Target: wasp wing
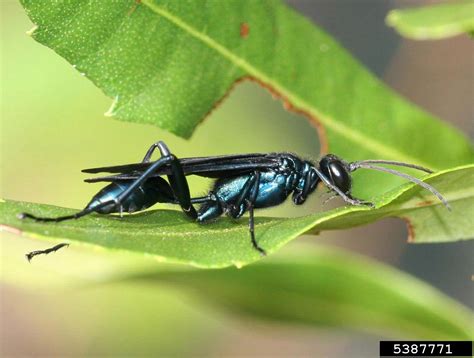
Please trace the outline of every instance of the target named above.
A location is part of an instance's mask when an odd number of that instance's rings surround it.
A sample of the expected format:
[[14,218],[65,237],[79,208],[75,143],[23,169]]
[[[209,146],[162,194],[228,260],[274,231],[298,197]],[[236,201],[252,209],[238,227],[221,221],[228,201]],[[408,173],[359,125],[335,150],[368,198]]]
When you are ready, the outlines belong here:
[[[185,175],[195,175],[212,178],[228,177],[246,173],[256,170],[266,170],[275,168],[281,165],[281,157],[278,153],[264,154],[255,153],[253,154],[247,154],[220,156],[204,157],[183,158],[179,160]],[[118,173],[114,175],[88,179],[84,181],[89,182],[131,180],[138,178],[153,162],[147,163],[139,163],[97,168],[86,169],[82,172],[89,173],[98,173],[102,172],[111,173]],[[155,176],[172,175],[170,166],[166,165],[156,171]]]

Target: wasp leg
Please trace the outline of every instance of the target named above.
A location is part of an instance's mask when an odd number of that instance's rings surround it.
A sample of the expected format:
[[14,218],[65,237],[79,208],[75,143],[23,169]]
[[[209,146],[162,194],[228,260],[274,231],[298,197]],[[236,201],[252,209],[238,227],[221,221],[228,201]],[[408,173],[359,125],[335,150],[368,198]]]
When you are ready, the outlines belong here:
[[[241,193],[229,212],[229,215],[234,218],[242,216],[246,209],[249,211],[249,231],[252,245],[262,256],[266,256],[266,251],[258,245],[255,237],[254,222],[254,207],[256,199],[258,195],[258,191],[260,180],[260,172],[255,171],[245,184],[241,191]],[[244,202],[246,203],[246,208],[243,209],[241,207]]]
[[249,212],[249,230],[251,237],[251,241],[253,246],[262,256],[266,256],[266,251],[258,245],[258,244],[255,238],[254,227],[254,206],[258,193],[259,184],[260,178],[260,172],[256,172],[255,174],[256,176],[256,180],[254,186],[254,190],[251,195],[249,199],[247,199],[248,208]]
[[266,251],[258,245],[258,244],[255,238],[254,225],[255,227],[254,220],[254,203],[251,202],[251,200],[247,199],[247,203],[249,212],[249,230],[253,247],[263,256],[266,256]]
[[192,218],[192,219],[196,219],[198,215],[195,209],[192,204],[191,199],[188,183],[185,175],[181,165],[179,161],[169,150],[165,143],[160,141],[156,145],[160,151],[162,156],[166,158],[170,158],[169,162],[171,169],[172,174],[167,176],[174,194],[180,205],[185,214]]
[[236,201],[231,205],[229,207],[228,214],[233,218],[238,218],[242,216],[245,212],[246,208],[241,206],[248,198],[250,192],[253,187],[254,189],[253,195],[255,193],[255,199],[258,194],[258,189],[260,178],[260,172],[255,171],[254,173],[250,175],[248,179],[245,183],[240,192],[240,194]]
[[[212,195],[206,195],[206,196],[191,198],[190,200],[192,204],[202,204],[209,201],[214,201],[212,197]],[[169,203],[179,205],[179,201],[176,199]]]
[[[194,198],[190,198],[189,187],[182,168],[176,156],[172,164],[171,162],[172,176],[168,176],[171,189],[175,195],[176,201],[173,203],[181,205],[183,211],[193,219],[197,219],[197,214],[192,204],[199,203],[203,203],[211,199],[210,195],[204,197]],[[142,161],[144,163],[149,162],[151,157],[156,149],[158,148],[162,156],[173,156],[165,143],[161,141],[159,141],[152,144],[146,153]]]
[[25,255],[28,261],[30,262],[33,257],[39,255],[44,254],[48,254],[52,252],[54,252],[62,248],[62,247],[66,247],[70,245],[67,243],[61,243],[57,245],[56,245],[53,247],[43,250],[31,251],[33,252],[28,253]]
[[150,162],[150,159],[156,149],[159,147],[160,143],[162,143],[163,142],[159,141],[150,146],[150,147],[147,151],[142,161],[142,163],[146,163]]
[[352,205],[365,205],[374,208],[375,206],[373,203],[355,198],[354,198],[340,190],[337,186],[333,185],[329,180],[322,172],[315,168],[313,169],[317,172],[316,173],[326,186],[333,190],[334,191],[340,196],[341,196],[344,201]]
[[303,189],[299,192],[297,192],[294,196],[294,203],[297,205],[302,205],[306,200],[310,189],[311,177],[311,172],[308,171],[305,178],[305,183]]
[[322,205],[324,205],[328,203],[330,201],[337,197],[338,197],[338,195],[333,193],[331,193],[331,195],[326,198],[323,202]]
[[[102,206],[98,207],[93,208],[95,209],[87,208],[83,209],[83,210],[71,215],[62,216],[53,218],[41,217],[36,216],[32,214],[26,213],[21,213],[17,215],[18,220],[19,219],[23,219],[28,218],[38,222],[59,222],[67,220],[76,219],[82,217],[91,213]],[[107,202],[108,205],[111,202]]]

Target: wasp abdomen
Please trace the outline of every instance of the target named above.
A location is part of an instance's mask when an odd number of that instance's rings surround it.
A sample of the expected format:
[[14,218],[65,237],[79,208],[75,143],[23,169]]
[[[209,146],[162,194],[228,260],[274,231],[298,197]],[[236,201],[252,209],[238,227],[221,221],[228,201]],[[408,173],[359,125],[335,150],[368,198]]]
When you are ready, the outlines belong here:
[[140,186],[118,206],[113,201],[115,200],[134,183],[134,180],[125,180],[114,182],[106,186],[93,197],[86,208],[92,208],[100,206],[102,203],[110,201],[112,204],[100,207],[96,210],[98,213],[105,214],[121,212],[127,212],[131,213],[137,211],[143,210],[159,202],[164,203],[173,203],[175,200],[172,192],[164,179],[157,177],[153,177],[146,181]]

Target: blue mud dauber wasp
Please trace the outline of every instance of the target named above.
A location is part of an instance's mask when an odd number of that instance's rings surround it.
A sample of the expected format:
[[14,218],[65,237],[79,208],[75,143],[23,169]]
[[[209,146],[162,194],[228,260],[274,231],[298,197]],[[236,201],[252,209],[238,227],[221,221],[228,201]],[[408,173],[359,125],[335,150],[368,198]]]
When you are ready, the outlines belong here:
[[[200,223],[207,222],[225,214],[233,218],[239,218],[249,211],[249,228],[251,243],[258,252],[265,256],[265,250],[259,246],[255,238],[254,225],[254,209],[270,207],[282,204],[291,193],[294,204],[301,206],[321,182],[348,204],[374,206],[371,202],[354,198],[351,194],[351,173],[360,168],[376,170],[402,177],[430,191],[449,209],[449,203],[436,189],[424,182],[407,174],[378,165],[380,164],[406,167],[430,173],[433,171],[417,165],[385,160],[364,160],[349,163],[331,154],[326,155],[316,164],[290,153],[246,154],[204,157],[196,157],[177,159],[163,142],[159,141],[150,147],[141,163],[86,169],[84,173],[112,173],[112,175],[84,180],[88,182],[111,182],[95,195],[83,210],[71,215],[52,218],[39,217],[26,213],[18,214],[20,219],[28,218],[41,222],[58,222],[79,218],[94,212],[104,214],[141,211],[157,203],[165,203],[178,204],[187,216]],[[194,175],[215,179],[214,185],[206,196],[191,198],[186,175]],[[37,255],[56,251],[67,244],[60,244],[46,250],[33,251],[27,255],[28,260]],[[157,148],[161,152],[161,158],[151,162],[151,156]],[[201,204],[198,210],[194,209],[194,204]],[[167,176],[167,181],[161,176]]]

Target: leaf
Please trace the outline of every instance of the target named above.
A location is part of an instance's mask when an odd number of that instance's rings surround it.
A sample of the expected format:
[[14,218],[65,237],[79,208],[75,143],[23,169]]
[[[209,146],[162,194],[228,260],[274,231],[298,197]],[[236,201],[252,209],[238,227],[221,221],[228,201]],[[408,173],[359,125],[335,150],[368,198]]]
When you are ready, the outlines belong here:
[[[259,263],[242,269],[204,270],[193,272],[189,268],[176,265],[158,265],[154,259],[124,254],[112,254],[104,250],[91,255],[75,246],[52,257],[39,257],[29,266],[21,255],[32,247],[31,240],[16,238],[12,235],[4,235],[1,282],[11,286],[34,292],[56,293],[67,300],[67,307],[71,306],[70,298],[77,295],[77,291],[95,292],[92,300],[109,290],[114,303],[102,308],[116,318],[116,304],[126,308],[132,304],[133,299],[138,299],[141,317],[161,316],[162,312],[169,310],[170,303],[178,297],[191,311],[208,312],[205,304],[212,308],[211,316],[217,309],[246,314],[250,318],[275,320],[285,324],[301,324],[314,327],[351,329],[359,331],[369,331],[379,336],[434,339],[467,339],[472,313],[465,308],[426,284],[397,270],[352,253],[329,247],[304,244],[291,245],[282,255],[278,254]],[[168,292],[178,293],[173,295],[162,305],[162,296]],[[146,302],[159,302],[153,312]],[[92,308],[90,296],[84,304]]]
[[[323,151],[330,150],[348,160],[359,160],[370,156],[421,164],[435,169],[451,167],[468,163],[473,157],[472,148],[464,136],[454,129],[402,99],[367,71],[322,30],[278,1],[233,0],[179,1],[144,0],[83,2],[78,0],[62,2],[46,2],[38,0],[20,0],[36,27],[29,33],[39,42],[51,48],[66,59],[115,101],[108,113],[120,119],[142,123],[151,123],[184,137],[189,137],[198,123],[217,105],[235,83],[247,79],[255,81],[283,100],[285,107],[308,117],[321,128]],[[378,188],[387,189],[400,183],[395,177],[386,176],[377,180]],[[369,186],[365,186],[363,194],[376,194]]]
[[[37,223],[26,220],[21,221],[15,217],[19,212],[30,212],[42,216],[51,217],[72,214],[75,210],[45,205],[11,201],[0,203],[0,220],[3,229],[18,234],[36,238],[70,242],[75,244],[82,243],[152,255],[162,261],[184,263],[199,267],[214,268],[235,265],[239,267],[258,260],[260,256],[251,246],[246,219],[234,222],[226,218],[202,226],[187,219],[181,212],[164,210],[151,211],[124,217],[91,215],[76,221],[68,221],[61,223]],[[344,207],[297,218],[269,218],[257,217],[255,230],[259,244],[271,254],[291,240],[306,232],[323,230],[347,228],[372,222],[385,217],[400,217],[410,222],[410,242],[449,242],[474,237],[472,217],[474,190],[474,165],[432,174],[424,180],[441,191],[449,201],[452,207],[451,213],[428,192],[409,183],[373,200],[378,208],[373,210],[363,207]]]
[[402,36],[418,40],[430,40],[446,38],[474,31],[474,3],[471,1],[464,1],[460,2],[453,2],[400,10],[393,10],[389,12],[386,19],[386,23],[390,26],[394,27]]
[[315,249],[305,248],[290,255],[240,269],[230,268],[222,270],[205,270],[178,272],[152,272],[133,275],[128,279],[134,282],[141,279],[151,283],[167,282],[195,294],[205,303],[260,318],[275,320],[285,323],[303,324],[312,326],[339,327],[371,332],[379,335],[400,337],[408,339],[457,340],[472,340],[472,312],[423,282],[392,268],[341,250],[319,247]]

